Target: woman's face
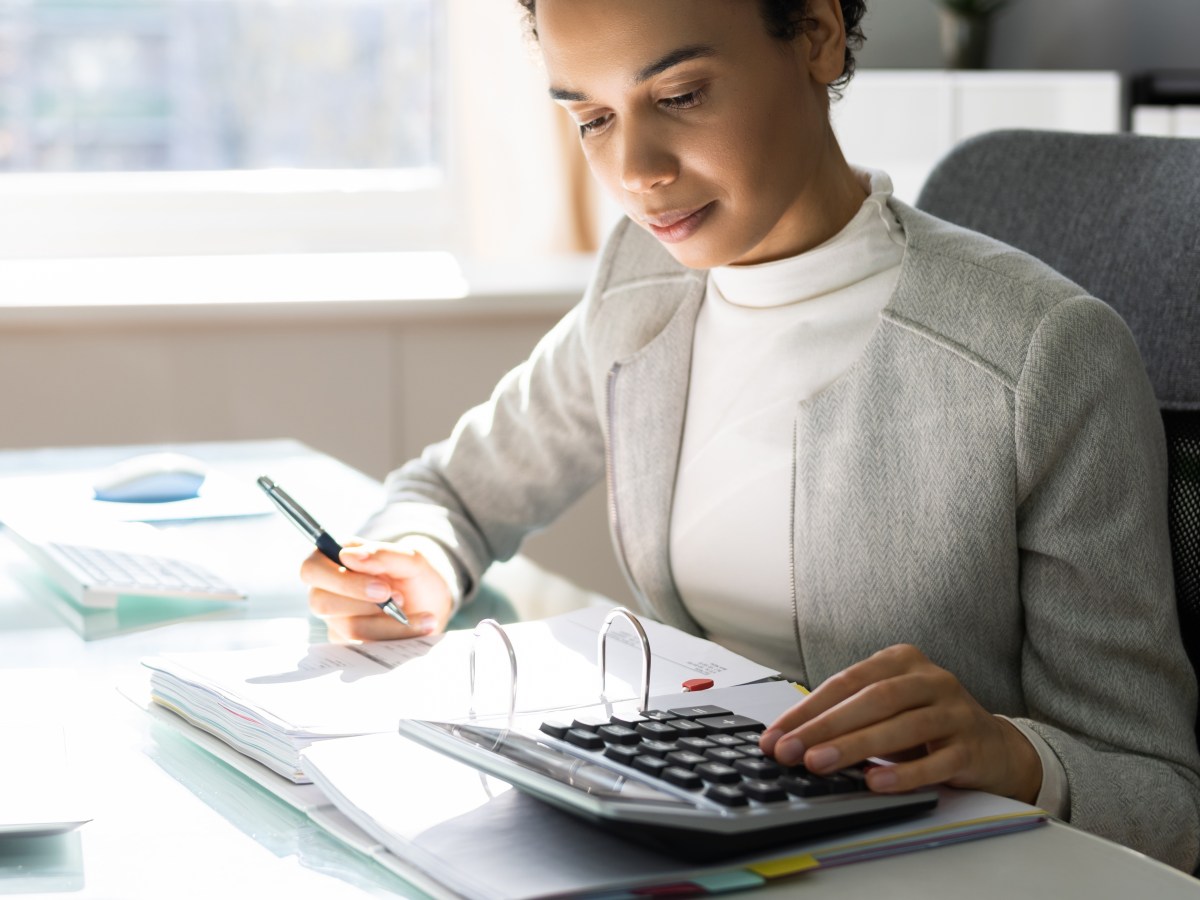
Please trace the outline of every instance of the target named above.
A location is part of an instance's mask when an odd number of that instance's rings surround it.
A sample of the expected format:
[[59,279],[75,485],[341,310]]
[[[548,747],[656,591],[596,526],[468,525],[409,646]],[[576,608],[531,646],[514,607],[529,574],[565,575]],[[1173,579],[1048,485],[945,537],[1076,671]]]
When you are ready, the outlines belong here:
[[680,263],[695,268],[764,262],[794,255],[827,239],[846,221],[843,211],[846,167],[828,124],[827,84],[841,74],[845,43],[839,3],[834,0],[811,0],[815,25],[789,44],[770,36],[765,29],[757,0],[537,0],[536,22],[552,94],[579,125],[582,145],[592,171],[633,220],[656,236]]

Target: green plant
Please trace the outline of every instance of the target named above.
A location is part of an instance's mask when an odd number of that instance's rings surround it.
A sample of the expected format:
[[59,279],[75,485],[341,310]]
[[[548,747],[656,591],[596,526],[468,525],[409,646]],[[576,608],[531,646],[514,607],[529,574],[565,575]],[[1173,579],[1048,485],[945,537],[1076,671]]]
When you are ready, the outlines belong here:
[[933,0],[941,7],[965,17],[986,17],[1008,3],[1010,0]]

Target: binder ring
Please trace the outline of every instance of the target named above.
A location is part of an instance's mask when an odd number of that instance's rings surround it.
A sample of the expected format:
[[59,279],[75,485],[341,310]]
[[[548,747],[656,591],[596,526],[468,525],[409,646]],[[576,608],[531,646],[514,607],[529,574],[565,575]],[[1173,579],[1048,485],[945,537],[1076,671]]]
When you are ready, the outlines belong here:
[[504,643],[508,655],[510,672],[510,693],[507,717],[511,720],[515,712],[517,693],[517,665],[515,651],[507,634],[501,626],[499,622],[491,618],[486,618],[479,622],[473,632],[473,639],[470,650],[469,663],[470,704],[468,714],[470,718],[475,718],[476,656],[478,641],[487,628],[494,629]]
[[624,618],[632,625],[640,641],[643,659],[642,674],[642,696],[639,711],[644,711],[648,708],[649,700],[651,656],[649,641],[642,624],[629,610],[623,607],[617,607],[610,611],[604,621],[598,636],[598,664],[600,676],[600,696],[604,699],[606,684],[606,638],[611,625],[618,618]]

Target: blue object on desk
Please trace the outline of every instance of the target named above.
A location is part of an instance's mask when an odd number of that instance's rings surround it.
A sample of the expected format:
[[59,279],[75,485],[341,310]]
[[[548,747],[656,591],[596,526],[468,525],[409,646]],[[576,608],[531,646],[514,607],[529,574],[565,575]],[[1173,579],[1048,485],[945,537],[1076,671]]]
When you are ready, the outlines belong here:
[[117,502],[163,503],[195,498],[206,477],[206,465],[194,458],[178,453],[163,452],[140,455],[119,463],[101,472],[94,482],[94,491],[96,500]]

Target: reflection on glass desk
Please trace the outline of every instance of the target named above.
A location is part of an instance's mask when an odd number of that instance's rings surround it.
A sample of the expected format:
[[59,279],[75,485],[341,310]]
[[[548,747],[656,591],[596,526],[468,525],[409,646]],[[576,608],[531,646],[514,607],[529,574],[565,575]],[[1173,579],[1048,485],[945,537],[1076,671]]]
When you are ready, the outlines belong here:
[[75,831],[63,834],[11,837],[0,839],[0,894],[39,894],[77,892],[84,888],[84,874],[81,832]]
[[305,816],[179,734],[158,722],[150,721],[151,743],[145,752],[160,768],[245,835],[263,846],[278,859],[293,858],[304,868],[332,876],[351,885],[375,892],[383,891],[404,897],[424,896],[373,860],[352,851]]

